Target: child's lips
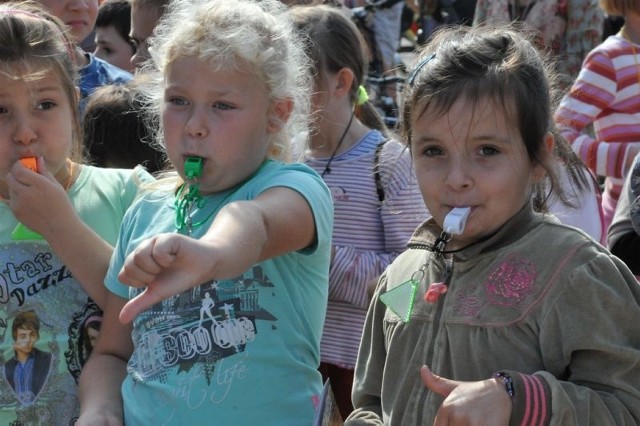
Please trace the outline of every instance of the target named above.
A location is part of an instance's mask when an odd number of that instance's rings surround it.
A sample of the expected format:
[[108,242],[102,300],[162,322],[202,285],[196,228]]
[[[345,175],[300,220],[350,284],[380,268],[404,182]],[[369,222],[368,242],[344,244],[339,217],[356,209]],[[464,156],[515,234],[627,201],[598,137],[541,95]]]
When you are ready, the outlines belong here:
[[452,205],[454,204],[450,205],[447,205],[445,206],[449,212],[455,208],[468,208],[472,211],[477,207],[470,204],[458,204]]
[[84,21],[80,20],[73,20],[75,21],[70,21],[66,23],[66,25],[72,28],[78,28],[83,27],[87,25]]
[[191,158],[192,159],[200,159],[201,162],[203,166],[206,164],[207,160],[203,157],[202,157],[195,155],[184,156],[184,162],[187,162],[187,159]]

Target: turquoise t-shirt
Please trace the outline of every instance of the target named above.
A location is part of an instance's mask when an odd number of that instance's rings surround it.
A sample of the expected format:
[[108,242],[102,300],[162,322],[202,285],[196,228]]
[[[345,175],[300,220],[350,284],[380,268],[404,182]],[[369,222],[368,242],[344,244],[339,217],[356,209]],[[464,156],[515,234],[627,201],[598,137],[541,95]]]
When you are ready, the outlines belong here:
[[[329,191],[318,174],[303,164],[286,164],[268,161],[253,178],[239,187],[206,198],[206,204],[194,214],[194,222],[198,222],[230,201],[253,199],[268,188],[280,186],[295,189],[307,200],[314,214],[317,236],[317,243],[312,247],[258,263],[240,276],[232,279],[206,282],[190,290],[161,302],[139,315],[133,322],[134,352],[128,364],[128,375],[122,387],[126,425],[168,424],[285,425],[305,425],[313,422],[316,403],[322,389],[322,381],[317,369],[319,362],[319,346],[327,303],[333,208]],[[122,298],[131,298],[141,291],[119,284],[117,277],[126,256],[144,240],[161,232],[176,232],[174,194],[160,195],[149,194],[136,203],[126,215],[106,280],[107,287]],[[193,231],[193,238],[200,238],[209,227],[211,219]]]
[[[45,240],[14,240],[11,236],[18,223],[8,205],[0,202],[0,425],[70,425],[78,415],[77,382],[81,368],[91,352],[92,333],[97,334],[101,321],[101,313]],[[114,245],[126,210],[136,197],[141,182],[152,180],[151,176],[143,170],[102,169],[83,165],[77,180],[67,193],[80,218],[109,243]],[[39,328],[30,335],[21,336],[19,327],[20,323],[39,324]],[[18,354],[26,355],[27,362],[18,362]]]

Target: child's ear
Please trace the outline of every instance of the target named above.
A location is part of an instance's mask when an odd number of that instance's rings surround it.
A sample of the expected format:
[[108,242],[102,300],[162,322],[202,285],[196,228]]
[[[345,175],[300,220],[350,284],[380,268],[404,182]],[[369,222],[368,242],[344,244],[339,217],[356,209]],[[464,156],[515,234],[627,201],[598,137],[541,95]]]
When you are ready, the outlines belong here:
[[353,72],[350,68],[346,68],[346,67],[339,70],[336,75],[336,86],[334,87],[334,91],[336,96],[342,96],[349,95],[350,93],[354,78],[355,77]]
[[[549,163],[554,161],[555,154],[554,150],[555,146],[555,136],[551,133],[546,133],[544,140],[544,144],[545,156],[544,160]],[[538,164],[535,168],[533,175],[535,183],[540,181],[546,176],[546,171],[542,164]]]
[[281,130],[283,124],[287,122],[293,109],[293,100],[289,99],[283,100],[277,100],[273,103],[269,117],[267,129],[269,133],[276,133]]

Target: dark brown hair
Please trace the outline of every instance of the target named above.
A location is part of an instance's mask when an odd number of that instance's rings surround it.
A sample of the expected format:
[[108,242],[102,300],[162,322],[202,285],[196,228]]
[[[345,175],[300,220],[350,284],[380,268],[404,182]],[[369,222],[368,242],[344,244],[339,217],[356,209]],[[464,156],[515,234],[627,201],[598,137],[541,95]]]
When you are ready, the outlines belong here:
[[39,338],[40,322],[38,315],[32,310],[29,311],[19,312],[16,316],[13,322],[12,327],[12,336],[15,341],[17,337],[17,333],[18,329],[22,329],[35,331]]
[[[464,99],[475,106],[485,99],[493,100],[497,109],[505,114],[514,124],[523,142],[530,162],[541,165],[547,171],[547,181],[536,185],[533,190],[534,207],[539,211],[548,211],[547,201],[552,192],[564,203],[571,206],[561,186],[556,169],[557,159],[561,160],[569,173],[573,186],[582,189],[587,185],[586,177],[579,171],[583,164],[560,135],[555,132],[552,116],[553,107],[560,95],[551,63],[535,46],[532,34],[519,27],[509,25],[493,27],[474,27],[462,26],[442,29],[421,49],[417,63],[407,80],[403,94],[404,102],[401,113],[401,132],[406,142],[411,146],[412,140],[411,123],[424,115],[428,110],[430,114],[445,114],[458,99]],[[545,145],[545,137],[551,133],[556,141],[554,155],[549,155]]]
[[165,158],[163,150],[151,145],[151,136],[143,121],[142,112],[144,106],[136,96],[134,83],[101,86],[90,95],[85,110],[83,118],[84,150],[89,161],[97,166],[106,167],[132,168],[139,164],[145,166],[149,172],[153,173],[163,170],[165,166]]

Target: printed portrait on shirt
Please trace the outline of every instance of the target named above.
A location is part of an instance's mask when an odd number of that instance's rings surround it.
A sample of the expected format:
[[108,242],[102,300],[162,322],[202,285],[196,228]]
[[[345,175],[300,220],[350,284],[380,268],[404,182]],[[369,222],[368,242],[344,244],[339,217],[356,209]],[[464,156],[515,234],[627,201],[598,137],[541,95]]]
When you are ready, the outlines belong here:
[[34,402],[48,379],[51,368],[52,354],[44,349],[38,347],[37,343],[40,339],[40,320],[35,311],[18,312],[13,319],[11,330],[11,335],[13,342],[13,356],[9,357],[4,366],[4,378],[9,384],[13,390],[17,399],[24,405],[28,405]]

